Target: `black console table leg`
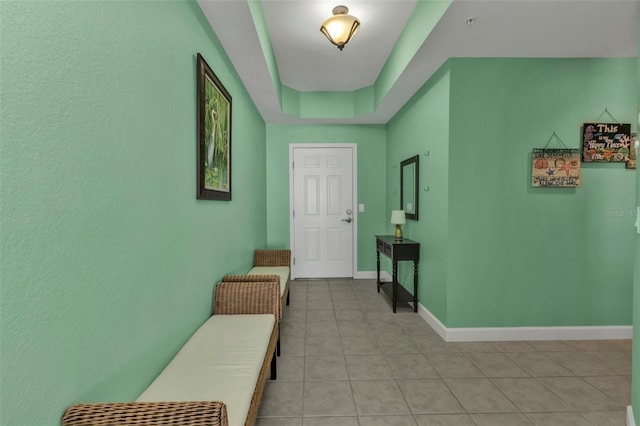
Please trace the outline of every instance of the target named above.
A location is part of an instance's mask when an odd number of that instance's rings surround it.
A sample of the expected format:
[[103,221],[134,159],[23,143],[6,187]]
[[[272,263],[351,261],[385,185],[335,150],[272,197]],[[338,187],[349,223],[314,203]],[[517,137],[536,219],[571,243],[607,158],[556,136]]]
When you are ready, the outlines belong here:
[[377,261],[377,291],[379,294],[380,290],[380,252],[377,251],[376,253]]
[[414,308],[414,312],[418,312],[418,262],[414,260]]
[[392,301],[393,309],[393,313],[396,313],[397,301],[397,295],[398,291],[397,288],[398,284],[397,279],[397,262],[393,260],[392,265],[393,273],[392,277],[393,281],[392,286],[393,284]]

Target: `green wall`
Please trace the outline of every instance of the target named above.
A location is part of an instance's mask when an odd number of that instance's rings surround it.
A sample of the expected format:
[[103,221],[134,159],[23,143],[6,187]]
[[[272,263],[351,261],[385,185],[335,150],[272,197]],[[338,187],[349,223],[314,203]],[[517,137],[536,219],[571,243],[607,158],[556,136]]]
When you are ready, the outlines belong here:
[[621,122],[635,122],[638,65],[634,59],[456,59],[451,64],[451,109],[449,227],[448,327],[458,327],[630,325],[631,321],[634,205],[635,176],[621,164],[582,164],[581,186],[577,188],[531,188],[531,149],[544,147],[554,131],[571,148],[580,148],[583,122],[597,119],[606,107]]
[[[79,401],[134,400],[199,325],[210,315],[213,285],[224,274],[250,268],[253,248],[266,246],[265,125],[195,1],[91,1],[2,1],[0,19],[0,115],[1,242],[0,275],[1,364],[0,421],[3,425],[56,425],[65,407]],[[233,198],[232,202],[196,201],[196,188],[196,52],[201,52],[233,97]]]
[[[634,416],[637,424],[640,420],[640,237],[636,236],[635,263],[633,295],[633,326],[632,369],[632,404]],[[638,37],[638,68],[637,79],[638,83],[637,100],[637,124],[640,129],[640,31]],[[640,172],[636,171],[636,189],[635,194],[636,206],[640,206]],[[640,13],[638,19],[640,27]]]
[[[393,169],[401,159],[420,154],[420,221],[406,224],[405,235],[422,243],[419,300],[448,327],[476,327],[630,325],[634,239],[633,234],[635,175],[620,164],[582,164],[582,185],[578,188],[531,188],[531,149],[545,146],[554,130],[569,147],[579,148],[582,122],[597,119],[606,106],[621,122],[635,122],[637,79],[636,59],[451,59],[388,124],[388,189],[397,186],[399,173]],[[399,204],[393,191],[387,194],[387,211]],[[400,281],[410,282],[406,266],[400,273]]]
[[[388,124],[387,167],[387,184],[385,217],[389,219],[391,210],[400,209],[400,161],[419,154],[419,221],[408,220],[403,227],[403,235],[407,238],[420,242],[419,287],[418,293],[419,301],[439,318],[446,318],[448,244],[449,210],[447,201],[449,192],[448,188],[449,158],[448,146],[449,132],[449,94],[450,78],[449,67],[446,63],[416,94]],[[413,292],[413,266],[407,262],[399,262],[398,281]],[[386,224],[386,234],[393,234],[393,225]],[[389,262],[385,262],[386,271],[392,271]]]
[[[386,131],[383,125],[303,125],[269,124],[267,128],[267,151],[266,155],[267,169],[267,239],[269,247],[290,247],[289,208],[289,143],[357,143],[358,191],[358,203],[365,203],[365,213],[358,213],[358,271],[375,271],[376,265],[374,235],[385,232],[385,171]],[[355,205],[354,211],[359,211]]]

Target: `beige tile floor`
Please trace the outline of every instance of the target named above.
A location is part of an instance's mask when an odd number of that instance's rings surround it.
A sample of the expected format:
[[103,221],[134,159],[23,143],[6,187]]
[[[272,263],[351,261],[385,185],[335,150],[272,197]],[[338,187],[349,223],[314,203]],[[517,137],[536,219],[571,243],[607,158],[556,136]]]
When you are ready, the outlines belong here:
[[256,426],[503,426],[537,425],[542,426],[625,425],[625,409],[630,404],[631,346],[630,340],[588,341],[546,341],[446,343],[420,317],[408,309],[393,314],[386,296],[376,291],[375,280],[292,280],[290,305],[285,308],[281,327],[282,353],[278,360],[278,379],[267,382]]

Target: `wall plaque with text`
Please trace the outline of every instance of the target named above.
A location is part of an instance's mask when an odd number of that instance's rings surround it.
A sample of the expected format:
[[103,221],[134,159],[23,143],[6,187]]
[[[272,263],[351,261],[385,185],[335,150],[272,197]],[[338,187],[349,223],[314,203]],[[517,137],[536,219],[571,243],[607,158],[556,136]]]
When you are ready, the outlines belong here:
[[617,123],[583,123],[583,140],[582,161],[587,162],[623,162],[628,161],[631,145],[631,125],[628,123],[621,124]]
[[576,187],[580,185],[580,149],[533,149],[532,156],[532,187]]

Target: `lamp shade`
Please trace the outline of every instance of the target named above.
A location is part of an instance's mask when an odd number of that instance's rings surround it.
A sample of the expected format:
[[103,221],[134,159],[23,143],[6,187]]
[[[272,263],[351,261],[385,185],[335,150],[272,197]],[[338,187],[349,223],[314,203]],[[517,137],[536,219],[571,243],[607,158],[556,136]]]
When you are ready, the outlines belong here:
[[391,218],[390,223],[395,224],[405,224],[406,222],[405,214],[404,210],[393,210],[391,216]]
[[355,34],[360,26],[360,21],[355,17],[351,15],[348,15],[348,8],[345,6],[336,6],[333,10],[334,15],[323,23],[320,30],[329,40],[332,43],[342,50]]

